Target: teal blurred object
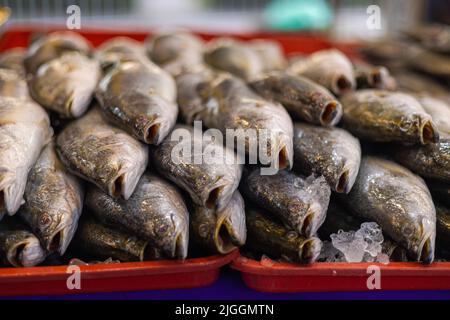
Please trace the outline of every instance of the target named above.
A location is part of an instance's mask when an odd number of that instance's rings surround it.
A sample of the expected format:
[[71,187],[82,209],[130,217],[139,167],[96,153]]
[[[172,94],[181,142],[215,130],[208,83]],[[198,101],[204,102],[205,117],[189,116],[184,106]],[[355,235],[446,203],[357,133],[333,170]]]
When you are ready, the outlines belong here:
[[328,2],[324,0],[274,0],[264,9],[264,18],[267,25],[272,29],[287,31],[299,30],[324,29],[328,28],[331,24],[333,15],[332,10]]

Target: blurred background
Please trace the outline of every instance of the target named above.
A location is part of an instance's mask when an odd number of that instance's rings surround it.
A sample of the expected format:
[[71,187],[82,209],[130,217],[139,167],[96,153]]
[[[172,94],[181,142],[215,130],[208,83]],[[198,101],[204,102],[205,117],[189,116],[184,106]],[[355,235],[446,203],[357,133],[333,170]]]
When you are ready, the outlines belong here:
[[[198,31],[237,33],[245,33],[264,30],[283,31],[291,32],[313,30],[327,33],[338,40],[356,40],[379,37],[405,29],[424,21],[450,24],[450,1],[445,0],[312,0],[78,0],[0,0],[0,6],[12,8],[9,23],[33,23],[53,25],[65,25],[67,17],[66,8],[74,3],[80,7],[82,27],[122,28],[137,29],[184,27]],[[368,7],[375,5],[380,9],[380,28],[370,29],[366,27],[367,20],[373,11],[368,12]]]

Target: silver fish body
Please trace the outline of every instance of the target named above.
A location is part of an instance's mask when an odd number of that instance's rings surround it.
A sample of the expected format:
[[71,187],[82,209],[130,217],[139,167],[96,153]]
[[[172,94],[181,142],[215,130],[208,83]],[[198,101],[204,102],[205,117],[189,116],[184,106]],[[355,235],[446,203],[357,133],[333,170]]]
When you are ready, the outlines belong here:
[[116,226],[125,231],[138,236],[142,239],[148,240],[152,247],[156,248],[167,256],[182,259],[186,258],[188,246],[189,215],[182,197],[177,188],[156,175],[146,173],[141,178],[132,196],[127,200],[113,198],[94,186],[90,187],[86,199],[86,205],[98,220],[110,226]]
[[98,47],[95,54],[95,58],[98,60],[102,70],[106,71],[114,67],[122,62],[131,61],[143,61],[147,60],[145,53],[145,49],[142,43],[135,40],[131,38],[125,37],[115,37],[103,43]]
[[153,150],[153,164],[161,175],[172,181],[189,194],[195,204],[199,206],[203,206],[212,209],[221,210],[226,207],[238,186],[242,172],[242,165],[238,163],[236,156],[233,151],[224,147],[220,142],[210,139],[202,139],[202,131],[188,126],[177,125],[171,135],[166,138],[158,147]]
[[325,220],[327,208],[329,203],[331,192],[326,180],[322,177],[316,178],[312,176],[305,178],[292,172],[284,170],[279,172],[275,175],[260,175],[259,169],[255,169],[246,176],[241,183],[241,192],[251,201],[279,218],[289,229],[294,230],[301,235],[308,237],[314,235]]
[[171,130],[175,124],[178,113],[178,108],[176,104],[176,83],[169,74],[149,61],[147,62],[127,61],[110,70],[100,81],[96,94],[97,99],[106,118],[112,123],[118,126],[139,140],[148,144],[159,144]]
[[263,71],[267,72],[275,70],[282,70],[286,68],[287,64],[286,58],[284,56],[283,49],[278,42],[264,39],[255,39],[247,42],[248,46],[257,54],[262,62],[263,67]]
[[25,77],[26,73],[24,63],[25,56],[26,52],[25,49],[21,48],[15,48],[7,50],[0,54],[0,68],[8,69],[16,71],[20,76]]
[[348,207],[355,216],[363,220],[377,222],[385,233],[392,239],[407,249],[409,254],[412,259],[429,263],[433,262],[435,245],[436,227],[436,211],[429,191],[423,180],[405,168],[393,162],[376,157],[366,156],[362,160],[358,177],[350,193],[342,198]]
[[318,127],[302,123],[296,123],[294,127],[294,168],[308,176],[313,173],[324,176],[333,191],[341,193],[348,193],[351,189],[357,176],[361,159],[361,148],[359,140],[346,131],[340,128],[332,128]]
[[0,68],[0,97],[12,97],[25,99],[29,98],[28,86],[26,81],[24,77],[16,71],[12,69],[6,69]]
[[148,163],[148,147],[130,136],[122,130],[108,124],[102,117],[102,113],[98,107],[95,107],[84,116],[72,122],[63,129],[56,139],[56,147],[61,160],[69,170],[82,178],[91,182],[113,197],[122,197],[127,200],[133,192]]
[[78,221],[82,211],[84,195],[84,188],[80,180],[66,170],[57,155],[55,148],[54,143],[49,143],[44,149],[29,174],[24,196],[25,200],[23,207],[19,210],[18,215],[28,224],[31,229],[40,239],[45,249],[49,252],[57,251],[60,255],[64,254],[73,237],[78,225]]
[[226,207],[220,211],[206,208],[197,205],[191,215],[191,228],[193,237],[200,246],[207,250],[215,253],[226,254],[245,244],[246,237],[245,207],[243,198],[238,191],[235,191],[231,199]]
[[31,100],[27,100],[4,97],[0,99],[0,219],[6,213],[12,215],[16,213],[23,201],[23,196],[29,171],[37,160],[42,149],[50,140],[53,134],[48,116],[45,110]]

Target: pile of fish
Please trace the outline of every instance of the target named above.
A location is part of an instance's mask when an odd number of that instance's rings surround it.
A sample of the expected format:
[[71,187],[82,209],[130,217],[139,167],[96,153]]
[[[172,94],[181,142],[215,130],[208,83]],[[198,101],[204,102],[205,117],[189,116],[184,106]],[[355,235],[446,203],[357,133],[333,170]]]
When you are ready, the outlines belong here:
[[[411,75],[410,66],[436,76],[445,76],[450,64],[442,55],[434,64],[436,43],[427,43],[415,57],[408,57],[408,65],[396,66],[403,73],[393,73],[388,68],[349,58],[337,49],[322,50],[307,56],[299,54],[287,59],[278,43],[267,40],[242,41],[229,38],[214,39],[207,43],[193,34],[182,31],[152,35],[144,44],[125,37],[112,38],[95,49],[80,34],[64,31],[35,37],[27,49],[14,49],[0,54],[0,264],[22,267],[70,261],[137,261],[163,259],[184,259],[195,254],[226,254],[238,247],[249,254],[301,263],[312,263],[324,256],[324,248],[336,243],[333,255],[348,256],[335,250],[348,245],[339,237],[345,235],[364,243],[364,250],[374,255],[381,252],[392,260],[431,261],[450,257],[450,90],[441,83],[418,74]],[[406,52],[383,47],[369,47],[366,52],[389,59],[391,55],[403,61]],[[230,129],[241,146],[226,143]]]

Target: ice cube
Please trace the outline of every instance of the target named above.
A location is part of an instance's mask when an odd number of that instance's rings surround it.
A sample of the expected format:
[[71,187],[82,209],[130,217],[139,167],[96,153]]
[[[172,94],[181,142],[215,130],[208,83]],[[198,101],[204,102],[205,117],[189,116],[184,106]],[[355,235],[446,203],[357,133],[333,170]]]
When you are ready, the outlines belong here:
[[329,241],[323,241],[321,252],[318,258],[318,261],[323,262],[345,262],[345,258],[343,254],[333,246],[333,244]]
[[356,234],[361,235],[361,236],[367,244],[365,251],[373,257],[377,257],[377,256],[382,250],[382,244],[384,240],[381,228],[377,223],[373,222],[366,222],[361,224],[360,229],[356,231]]
[[330,235],[334,247],[343,253],[347,262],[362,262],[366,249],[368,245],[363,236],[362,233],[358,233],[353,231],[346,232],[340,229],[337,234]]

